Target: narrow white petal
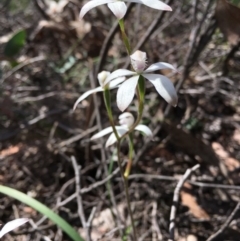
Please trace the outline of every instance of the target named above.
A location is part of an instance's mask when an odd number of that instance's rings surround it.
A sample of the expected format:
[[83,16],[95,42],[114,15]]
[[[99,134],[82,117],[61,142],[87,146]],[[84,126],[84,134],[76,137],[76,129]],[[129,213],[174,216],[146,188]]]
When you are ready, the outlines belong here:
[[119,69],[111,73],[108,77],[105,82],[105,84],[109,83],[110,81],[119,77],[128,76],[136,74],[135,72],[130,71],[126,69]]
[[[106,143],[106,147],[108,147],[113,144],[116,143],[117,139],[114,133],[112,133],[109,137]],[[124,128],[122,125],[119,129],[118,127],[117,130],[119,137],[123,136],[128,130],[128,128]]]
[[136,126],[135,129],[136,130],[137,130],[144,133],[146,136],[153,136],[153,134],[149,127],[148,127],[145,125],[139,124],[141,125]]
[[169,69],[176,70],[176,68],[172,65],[168,63],[162,62],[157,62],[159,63],[155,63],[149,66],[144,72],[145,73],[147,73],[162,69]]
[[0,233],[0,238],[1,238],[7,233],[24,224],[30,220],[26,218],[18,218],[20,219],[16,219],[5,224],[1,230]]
[[[99,138],[112,132],[113,132],[113,128],[111,126],[109,127],[108,127],[102,130],[96,134],[91,137],[91,140],[94,140]],[[123,128],[120,126],[115,126],[115,128],[118,130]]]
[[79,16],[81,20],[87,12],[96,7],[100,5],[101,5],[114,2],[117,0],[92,0],[88,2],[82,7],[82,8],[80,12],[80,15]]
[[138,82],[139,76],[135,76],[128,79],[122,84],[121,85],[118,90],[117,95],[117,102],[118,108],[122,111],[123,111],[129,106],[133,99],[135,92],[136,87]]
[[119,137],[121,137],[129,130],[128,127],[124,127],[122,125],[120,129],[119,127],[117,130]]
[[112,133],[109,137],[106,142],[105,147],[108,147],[113,144],[116,143],[117,139],[114,133]]
[[125,16],[127,9],[127,7],[125,3],[120,1],[112,3],[107,4],[109,5],[108,6],[113,13],[119,20],[123,18]]
[[166,4],[158,0],[126,0],[124,1],[131,2],[140,3],[145,5],[151,8],[158,9],[156,10],[172,11],[172,8]]
[[113,128],[112,127],[108,127],[104,129],[99,132],[91,137],[91,140],[97,139],[112,132],[113,132]]
[[156,74],[143,74],[143,76],[149,80],[155,87],[158,93],[170,104],[174,106],[178,105],[177,104],[178,99],[176,91],[174,86],[172,82],[166,77],[162,75]]
[[124,77],[119,77],[121,78],[117,78],[113,80],[109,83],[109,88],[112,89],[118,87],[119,84],[123,82],[126,78]]
[[103,91],[103,88],[101,87],[97,87],[97,88],[90,90],[86,92],[78,98],[74,105],[73,109],[74,111],[79,103],[90,95],[94,93]]

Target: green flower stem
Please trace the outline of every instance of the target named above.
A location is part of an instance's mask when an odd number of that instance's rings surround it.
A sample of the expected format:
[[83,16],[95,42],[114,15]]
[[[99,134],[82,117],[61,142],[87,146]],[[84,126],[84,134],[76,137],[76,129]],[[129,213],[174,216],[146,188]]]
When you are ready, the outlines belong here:
[[111,100],[110,91],[107,87],[104,91],[104,100],[105,106],[107,110],[108,117],[111,125],[113,129],[113,131],[117,139],[118,142],[120,140],[120,138],[116,129],[113,118],[111,107]]
[[131,224],[133,231],[133,240],[136,241],[137,241],[137,236],[136,229],[134,223],[133,214],[131,208],[131,203],[129,194],[128,181],[128,177],[127,179],[124,175],[124,171],[123,168],[121,164],[120,153],[120,147],[121,141],[118,141],[117,144],[117,157],[118,163],[120,170],[121,176],[123,180],[124,184],[124,188],[127,202],[128,211],[130,216]]
[[[129,194],[128,181],[128,177],[131,169],[133,154],[134,152],[133,137],[131,133],[140,122],[141,121],[144,107],[145,89],[145,82],[144,78],[140,75],[139,77],[137,90],[137,94],[139,103],[138,110],[138,116],[136,121],[127,133],[123,135],[120,139],[117,144],[118,158],[118,162],[120,169],[123,181],[124,181],[124,186],[128,209],[130,216],[131,221],[131,225],[133,229],[133,237],[134,241],[137,241],[137,235],[132,212],[131,208],[131,204]],[[122,166],[121,168],[120,154],[120,143],[123,138],[128,135],[129,135],[129,160],[126,169],[125,173],[123,173]]]
[[122,19],[120,19],[119,22],[120,29],[122,34],[123,41],[128,53],[129,56],[131,53],[131,49],[129,40],[125,31],[124,22],[124,20]]
[[133,137],[133,133],[129,133],[129,156],[127,165],[125,170],[124,177],[128,179],[129,175],[131,171],[132,162],[134,153],[134,148]]
[[120,154],[120,150],[121,138],[120,138],[114,124],[114,122],[111,107],[111,103],[110,92],[108,88],[106,88],[104,92],[104,100],[107,111],[108,117],[114,133],[117,139],[117,155],[118,163],[120,170],[121,175],[124,183],[124,188],[127,201],[128,211],[130,215],[131,221],[131,225],[133,229],[133,231],[134,241],[137,241],[136,231],[133,219],[133,215],[131,209],[129,193],[128,186],[128,178],[127,180],[124,176],[124,172],[123,168],[121,164]]
[[[114,163],[114,157],[117,153],[117,150],[115,149],[110,159],[110,161],[108,169],[108,175],[112,174]],[[117,224],[120,225],[121,225],[119,218],[119,214],[120,215],[118,210],[115,204],[116,204],[115,202],[114,206],[116,207],[116,215],[114,212],[112,206],[109,207],[112,215],[112,218],[113,216],[115,221],[116,219]],[[111,200],[112,202],[111,193],[113,192],[112,188],[111,179],[109,179],[106,184],[108,194],[110,202]],[[121,228],[119,231],[119,235],[122,236],[123,234]],[[115,216],[117,215],[118,217]]]
[[[142,93],[142,89],[139,82],[139,86],[138,88],[140,99],[139,101],[138,116],[137,120],[131,130],[121,137],[119,137],[118,133],[115,127],[113,118],[112,113],[111,107],[110,92],[108,88],[104,92],[104,99],[110,123],[113,129],[113,131],[117,139],[117,158],[120,171],[124,183],[124,187],[127,203],[128,211],[130,216],[132,229],[133,229],[133,241],[137,241],[137,237],[136,230],[134,223],[133,214],[131,209],[131,205],[129,193],[128,182],[128,177],[130,172],[134,150],[133,146],[132,135],[130,134],[132,131],[139,123],[141,121],[144,104],[144,100],[145,86],[144,87],[143,95]],[[129,135],[130,141],[129,143],[130,147],[129,152],[129,161],[127,165],[127,168],[128,174],[124,172],[123,168],[121,164],[120,154],[120,150],[121,140],[128,135]],[[131,49],[129,40],[125,31],[124,22],[122,18],[119,22],[120,29],[121,31],[124,44],[127,50],[128,55],[132,54],[131,53]],[[143,82],[144,80],[142,76]],[[126,176],[124,175],[127,174]]]

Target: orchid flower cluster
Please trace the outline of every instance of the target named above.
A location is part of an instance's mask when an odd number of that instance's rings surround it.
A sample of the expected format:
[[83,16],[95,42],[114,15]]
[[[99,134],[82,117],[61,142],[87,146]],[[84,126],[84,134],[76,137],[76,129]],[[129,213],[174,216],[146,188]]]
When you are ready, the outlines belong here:
[[[138,50],[129,55],[131,62],[132,70],[123,69],[119,69],[112,72],[103,71],[98,74],[99,87],[88,91],[78,98],[74,105],[74,111],[79,103],[90,95],[99,92],[103,92],[106,107],[111,125],[111,126],[94,135],[90,140],[94,140],[103,136],[111,133],[106,143],[106,147],[107,147],[119,141],[136,129],[147,136],[151,136],[152,134],[151,130],[146,126],[138,124],[140,123],[144,106],[145,84],[145,79],[149,80],[153,85],[158,93],[167,102],[173,106],[176,106],[178,99],[176,91],[173,84],[170,79],[163,75],[154,73],[156,71],[164,69],[169,69],[176,71],[175,67],[169,63],[159,62],[153,64],[147,67],[147,53]],[[118,0],[91,0],[83,6],[80,12],[80,20],[84,17],[87,12],[96,7],[101,5],[106,4],[113,13],[118,19],[123,38],[123,41],[127,49],[127,53],[131,53],[130,45],[124,27],[123,17],[124,17],[127,10],[126,2],[139,3],[154,9],[159,10],[172,11],[171,7],[164,3],[158,0],[124,0],[126,1]],[[137,93],[139,104],[137,121],[135,123],[132,113],[126,112],[119,116],[120,126],[115,126],[111,109],[110,94],[109,90],[118,88],[117,89],[116,103],[120,111],[125,111],[129,106],[133,100],[135,93]]]
[[[127,202],[134,234],[134,240],[136,241],[136,231],[134,227],[134,222],[132,216],[128,192],[127,182],[131,167],[134,151],[133,131],[138,131],[145,136],[152,137],[152,131],[146,125],[140,124],[143,112],[145,99],[145,80],[150,81],[155,88],[157,92],[166,102],[175,107],[177,105],[178,97],[172,81],[165,76],[153,72],[165,69],[176,71],[175,67],[169,63],[161,62],[154,63],[147,67],[147,54],[139,50],[132,52],[130,42],[125,30],[123,19],[126,13],[127,9],[125,2],[142,4],[153,9],[167,11],[172,11],[171,7],[164,3],[158,0],[90,0],[82,8],[80,12],[80,20],[84,17],[87,12],[98,6],[106,4],[111,11],[116,17],[118,21],[124,44],[131,62],[132,70],[124,69],[118,69],[112,72],[103,71],[98,74],[99,87],[88,91],[78,98],[74,105],[74,110],[76,109],[78,104],[90,95],[99,92],[103,92],[104,101],[108,116],[111,126],[107,127],[91,137],[91,140],[95,140],[109,134],[109,136],[106,142],[106,148],[117,142],[118,162],[125,187]],[[128,162],[124,173],[122,170],[122,164],[120,152],[120,146],[121,142],[124,138],[128,138],[129,148]],[[120,111],[123,112],[119,117],[119,125],[115,125],[114,117],[113,117],[111,105],[111,95],[110,90],[117,89],[116,100],[117,105]],[[135,93],[138,101],[138,107],[137,118],[136,121],[130,112],[126,111],[134,99]]]
[[[132,114],[128,112],[125,112],[119,116],[119,120],[120,126],[115,126],[116,129],[119,137],[121,137],[129,131],[134,122],[134,118]],[[108,127],[91,137],[91,140],[94,140],[111,133],[106,143],[106,147],[107,147],[117,142],[117,138],[116,137],[114,132],[113,134],[113,129],[112,127]],[[152,131],[145,125],[139,124],[133,129],[139,131],[143,134],[147,136],[152,136]]]
[[[100,86],[94,89],[88,91],[78,98],[74,105],[74,111],[78,104],[83,100],[93,93],[102,92],[111,89],[118,88],[116,101],[118,107],[121,111],[125,111],[131,103],[134,97],[136,90],[140,77],[147,79],[153,84],[159,95],[163,97],[167,102],[173,106],[177,106],[177,101],[178,99],[176,91],[172,82],[165,76],[158,74],[153,74],[154,71],[164,69],[169,69],[176,70],[173,65],[163,62],[158,62],[151,65],[146,69],[146,53],[139,50],[137,50],[130,56],[132,67],[135,71],[131,71],[126,69],[119,69],[111,73],[106,71],[102,71],[102,72],[98,74],[98,79]],[[124,123],[126,127],[119,126],[115,126],[119,137],[120,137],[127,133],[131,128],[134,123],[134,119],[131,113],[127,112],[119,116],[120,124]],[[112,127],[108,127],[92,137],[92,140],[96,139],[114,131]],[[138,125],[132,129],[141,131],[147,135],[147,136],[151,136],[151,132],[149,128],[142,125]],[[117,141],[117,138],[113,132],[106,143],[106,147],[110,146]],[[131,76],[130,78],[126,79],[127,76]]]

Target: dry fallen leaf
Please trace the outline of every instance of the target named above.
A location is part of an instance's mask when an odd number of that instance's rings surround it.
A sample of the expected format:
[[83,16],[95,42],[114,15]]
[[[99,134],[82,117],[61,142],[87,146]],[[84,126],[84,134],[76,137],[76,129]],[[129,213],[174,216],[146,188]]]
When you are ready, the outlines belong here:
[[240,163],[237,159],[230,157],[230,155],[228,153],[223,147],[220,143],[214,142],[212,143],[212,147],[215,152],[223,161],[229,171],[231,171],[235,170],[235,169],[240,167]]
[[3,158],[4,158],[11,155],[15,154],[19,152],[21,147],[22,146],[18,145],[16,146],[11,146],[8,148],[1,151],[0,152],[0,159]]
[[27,206],[23,208],[23,211],[28,214],[35,215],[36,215],[37,211],[34,209],[30,207]]
[[[209,220],[210,218],[206,211],[201,208],[198,204],[196,198],[191,194],[183,190],[182,190],[180,194],[181,195],[182,205],[183,205],[188,207],[190,212],[196,219],[203,220]],[[186,183],[185,182],[184,187],[185,187],[189,189],[190,186],[191,188],[190,184]]]

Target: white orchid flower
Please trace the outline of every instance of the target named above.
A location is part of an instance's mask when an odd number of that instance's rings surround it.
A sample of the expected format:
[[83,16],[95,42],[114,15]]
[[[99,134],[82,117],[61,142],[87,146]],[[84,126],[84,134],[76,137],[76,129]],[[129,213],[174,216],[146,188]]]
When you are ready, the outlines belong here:
[[75,110],[78,104],[83,100],[93,93],[102,92],[107,88],[111,89],[116,88],[117,88],[119,84],[123,82],[126,78],[124,77],[117,78],[112,81],[113,82],[107,83],[105,82],[107,78],[110,74],[110,72],[104,71],[103,71],[98,74],[98,79],[100,86],[94,89],[92,89],[86,92],[78,98],[74,105],[73,109]]
[[80,14],[80,18],[83,18],[86,13],[90,10],[100,5],[107,4],[109,8],[113,13],[119,20],[123,18],[124,17],[127,10],[127,6],[126,6],[125,2],[130,2],[143,4],[151,8],[159,10],[172,11],[171,7],[164,3],[158,0],[91,0],[82,7]]
[[0,239],[6,234],[13,230],[29,221],[29,219],[27,218],[18,218],[20,219],[16,219],[7,223],[4,225],[2,226],[4,227],[0,227]]
[[[119,116],[119,120],[120,126],[115,126],[116,129],[118,133],[119,137],[121,137],[126,133],[127,133],[133,124],[134,122],[134,118],[132,114],[128,112],[125,112]],[[107,127],[93,136],[92,135],[91,140],[94,140],[111,133],[106,143],[106,147],[107,147],[113,144],[118,140],[113,132],[113,128],[111,127]],[[138,124],[134,129],[139,131],[145,135],[147,136],[151,136],[153,135],[151,130],[146,125]]]
[[176,91],[174,86],[172,82],[166,77],[162,75],[158,74],[154,74],[151,72],[158,70],[165,69],[169,69],[176,70],[172,65],[164,62],[158,62],[151,65],[145,70],[146,66],[146,53],[138,50],[130,56],[132,66],[135,71],[136,72],[125,69],[120,69],[115,71],[107,77],[105,83],[108,83],[116,78],[124,76],[132,76],[121,84],[118,90],[117,95],[117,104],[120,110],[123,111],[129,106],[133,99],[140,75],[149,80],[154,86],[159,94],[171,105],[176,106],[178,99]]

